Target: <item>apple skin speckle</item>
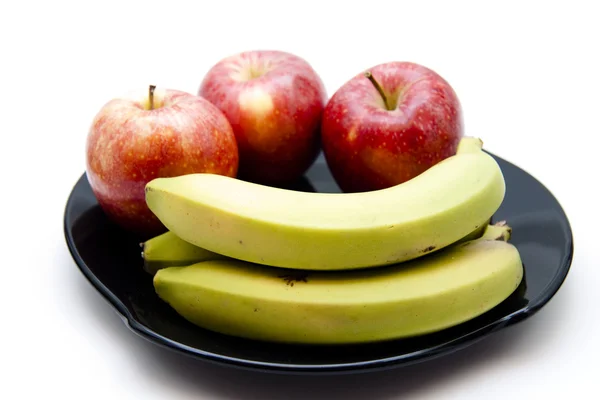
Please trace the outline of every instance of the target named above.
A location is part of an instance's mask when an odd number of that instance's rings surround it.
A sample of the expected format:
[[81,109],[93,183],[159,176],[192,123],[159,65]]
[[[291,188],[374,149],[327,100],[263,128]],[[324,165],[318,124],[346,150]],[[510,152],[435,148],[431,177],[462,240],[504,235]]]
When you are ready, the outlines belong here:
[[327,95],[322,81],[310,64],[298,56],[281,51],[257,50],[232,55],[216,63],[204,76],[197,93],[212,102],[225,114],[232,126],[238,143],[240,162],[238,178],[264,184],[278,184],[293,181],[303,175],[314,162],[320,150],[320,128],[322,113],[327,100]]
[[434,71],[418,64],[407,62],[392,62],[378,65],[368,70],[380,85],[394,109],[388,110],[377,89],[362,72],[353,77],[334,94],[325,107],[321,128],[323,151],[329,167],[337,183],[344,192],[358,192],[382,189],[408,181],[444,159],[455,154],[460,140],[464,134],[463,114],[458,97],[450,85]]
[[164,94],[164,104],[152,110],[145,110],[142,105],[143,99],[125,97],[114,99],[104,105],[95,117],[89,130],[86,145],[86,174],[97,200],[108,217],[127,230],[148,237],[167,230],[148,208],[145,201],[145,185],[151,180],[158,177],[168,177],[200,172],[220,174],[234,177],[237,173],[239,158],[236,141],[231,127],[224,115],[212,104],[198,96],[174,90],[166,90]]

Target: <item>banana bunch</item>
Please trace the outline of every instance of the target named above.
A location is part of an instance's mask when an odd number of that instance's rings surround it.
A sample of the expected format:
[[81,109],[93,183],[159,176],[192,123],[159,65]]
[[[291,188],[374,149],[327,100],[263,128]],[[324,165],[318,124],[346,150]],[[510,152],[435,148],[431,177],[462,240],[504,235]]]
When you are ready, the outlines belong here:
[[225,334],[259,340],[290,343],[334,344],[369,342],[414,336],[450,327],[473,318],[493,308],[515,291],[524,276],[519,252],[509,241],[511,230],[506,224],[491,225],[490,220],[501,204],[505,194],[504,177],[496,161],[482,150],[482,141],[476,138],[464,137],[456,153],[408,182],[386,189],[359,193],[307,193],[269,187],[215,174],[195,174],[155,179],[146,185],[146,203],[169,231],[142,244],[145,270],[153,275],[156,294],[185,319],[201,327]]

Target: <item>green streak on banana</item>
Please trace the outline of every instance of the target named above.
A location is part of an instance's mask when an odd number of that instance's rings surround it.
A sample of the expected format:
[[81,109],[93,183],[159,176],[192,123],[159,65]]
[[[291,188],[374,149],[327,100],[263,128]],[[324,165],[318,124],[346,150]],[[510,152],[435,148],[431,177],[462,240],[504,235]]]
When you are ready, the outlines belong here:
[[154,179],[146,185],[146,204],[168,229],[184,240],[213,252],[241,260],[278,267],[308,270],[343,270],[381,266],[410,260],[441,249],[459,240],[489,220],[502,203],[505,193],[505,181],[499,166],[493,158],[482,150],[482,141],[476,138],[466,137],[461,140],[457,154],[440,162],[408,182],[386,189],[360,193],[307,193],[269,187],[215,174],[192,174],[175,177]]
[[202,328],[229,335],[264,341],[309,344],[339,344],[372,342],[409,337],[434,332],[462,323],[486,312],[505,300],[520,284],[524,271],[518,250],[511,244],[506,242],[511,235],[508,226],[490,226],[480,239],[453,245],[437,253],[396,265],[370,269],[331,272],[286,270],[231,259],[214,261],[207,261],[184,267],[171,267],[158,271],[153,280],[156,294],[185,319]]
[[142,256],[144,263],[144,270],[153,275],[160,269],[173,266],[179,266],[188,265],[202,261],[222,259],[226,257],[191,244],[181,239],[171,232],[167,232],[148,240],[140,244],[142,248]]

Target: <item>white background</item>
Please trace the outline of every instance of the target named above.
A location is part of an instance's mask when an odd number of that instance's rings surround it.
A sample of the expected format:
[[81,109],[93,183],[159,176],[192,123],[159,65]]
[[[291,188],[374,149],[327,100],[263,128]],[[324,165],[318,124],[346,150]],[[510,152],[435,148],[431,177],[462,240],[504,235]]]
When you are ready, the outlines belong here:
[[[55,395],[61,398],[184,399],[356,398],[361,399],[526,399],[554,395],[580,399],[600,398],[597,361],[600,354],[600,267],[593,251],[597,250],[597,201],[591,189],[597,187],[600,103],[600,25],[591,2],[500,2],[362,1],[358,2],[284,1],[138,2],[104,0],[96,2],[2,2],[0,9],[0,149],[2,248],[0,284],[0,352],[2,398],[17,399]],[[435,361],[383,373],[338,377],[304,378],[235,371],[181,357],[135,336],[78,271],[65,246],[62,228],[63,209],[71,188],[84,170],[84,143],[91,118],[106,101],[131,89],[153,84],[195,92],[206,70],[222,57],[240,51],[261,48],[283,49],[306,58],[321,75],[330,95],[352,75],[376,64],[396,60],[416,61],[437,71],[455,87],[464,108],[467,134],[482,137],[486,148],[532,173],[556,195],[570,218],[575,238],[575,260],[567,280],[553,300],[532,318],[456,354]]]

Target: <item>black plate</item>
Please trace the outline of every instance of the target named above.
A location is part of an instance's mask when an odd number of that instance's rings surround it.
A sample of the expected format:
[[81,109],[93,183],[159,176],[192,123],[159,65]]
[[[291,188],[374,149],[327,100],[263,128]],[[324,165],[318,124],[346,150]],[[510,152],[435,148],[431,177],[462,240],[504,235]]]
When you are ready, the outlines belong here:
[[[466,323],[435,333],[409,339],[372,344],[344,346],[307,346],[264,343],[231,337],[198,328],[179,316],[155,295],[151,277],[142,270],[142,262],[138,245],[141,239],[123,231],[110,222],[98,205],[84,173],[80,178],[69,197],[65,212],[64,229],[69,249],[76,263],[87,279],[116,309],[134,332],[155,343],[191,356],[223,364],[266,371],[290,373],[345,373],[390,368],[440,356],[464,348],[489,334],[530,317],[548,302],[558,290],[568,274],[573,254],[572,232],[567,218],[558,202],[544,186],[526,172],[494,155],[505,176],[507,187],[505,199],[494,220],[506,219],[513,228],[512,242],[518,247],[525,267],[525,279],[519,288],[505,301],[490,311]],[[303,180],[290,187],[297,190],[331,192],[339,192],[321,156]]]

